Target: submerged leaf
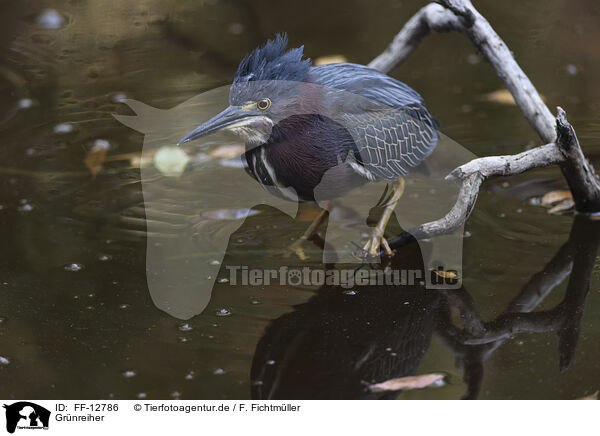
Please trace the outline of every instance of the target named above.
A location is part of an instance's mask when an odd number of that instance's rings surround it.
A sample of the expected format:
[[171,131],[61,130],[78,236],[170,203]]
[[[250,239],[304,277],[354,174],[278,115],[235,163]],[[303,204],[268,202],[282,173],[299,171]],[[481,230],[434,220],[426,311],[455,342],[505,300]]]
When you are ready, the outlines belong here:
[[102,140],[96,140],[92,148],[88,152],[84,160],[86,166],[92,175],[94,179],[98,173],[101,169],[103,164],[106,159],[107,152],[110,147],[108,141]]
[[390,391],[416,389],[420,389],[434,385],[438,386],[443,383],[444,375],[437,373],[433,373],[431,374],[427,374],[415,376],[410,376],[392,379],[380,383],[368,385],[368,389],[375,391]]

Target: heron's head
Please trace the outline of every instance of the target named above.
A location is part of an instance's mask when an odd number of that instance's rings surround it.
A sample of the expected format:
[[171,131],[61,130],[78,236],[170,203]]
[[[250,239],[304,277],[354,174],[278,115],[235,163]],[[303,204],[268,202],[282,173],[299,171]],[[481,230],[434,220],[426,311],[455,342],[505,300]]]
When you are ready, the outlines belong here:
[[269,41],[262,47],[257,48],[243,59],[239,66],[230,90],[229,105],[226,109],[187,134],[178,144],[184,143],[221,130],[229,130],[240,135],[250,144],[261,144],[267,141],[275,124],[281,119],[294,114],[298,105],[300,84],[306,81],[311,64],[310,59],[303,59],[303,47],[286,51],[287,39],[286,35],[277,35],[275,39]]

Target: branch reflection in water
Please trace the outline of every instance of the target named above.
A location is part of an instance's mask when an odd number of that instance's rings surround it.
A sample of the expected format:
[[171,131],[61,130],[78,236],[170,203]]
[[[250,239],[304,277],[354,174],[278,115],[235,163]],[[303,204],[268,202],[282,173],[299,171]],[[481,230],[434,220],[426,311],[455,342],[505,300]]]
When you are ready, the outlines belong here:
[[[482,321],[472,297],[465,288],[452,291],[427,290],[422,285],[404,286],[355,286],[352,293],[340,286],[322,286],[310,300],[295,307],[293,311],[271,322],[257,345],[251,369],[253,399],[394,399],[400,392],[370,392],[365,385],[418,373],[420,364],[434,335],[438,335],[455,354],[458,367],[462,369],[467,388],[463,399],[477,399],[484,375],[483,364],[502,344],[517,334],[532,334],[554,331],[559,335],[559,353],[560,371],[566,371],[574,359],[586,297],[600,238],[600,222],[583,216],[576,216],[568,239],[542,271],[535,273],[500,315],[489,322]],[[391,261],[390,268],[422,268],[421,254],[417,243],[403,247]],[[569,276],[566,295],[560,304],[550,310],[534,311],[551,292]],[[461,317],[453,317],[452,312],[458,312]]]

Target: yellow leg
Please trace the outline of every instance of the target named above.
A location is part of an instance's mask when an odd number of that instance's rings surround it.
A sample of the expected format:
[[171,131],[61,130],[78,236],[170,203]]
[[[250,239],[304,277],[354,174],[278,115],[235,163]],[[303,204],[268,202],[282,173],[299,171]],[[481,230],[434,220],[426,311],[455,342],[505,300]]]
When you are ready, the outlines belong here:
[[306,260],[310,257],[305,254],[305,253],[302,247],[303,243],[315,234],[326,219],[330,212],[326,209],[322,209],[317,216],[303,234],[288,248],[288,252],[283,256],[288,258],[291,253],[295,254],[302,260]]
[[300,239],[306,240],[315,234],[328,216],[329,215],[329,211],[325,209],[322,209],[301,237]]
[[374,257],[379,255],[380,246],[381,246],[388,255],[393,255],[392,251],[387,241],[384,237],[385,230],[391,216],[395,209],[397,204],[404,192],[405,181],[403,177],[399,177],[392,185],[392,193],[388,202],[377,225],[373,229],[370,237],[363,249],[366,255]]

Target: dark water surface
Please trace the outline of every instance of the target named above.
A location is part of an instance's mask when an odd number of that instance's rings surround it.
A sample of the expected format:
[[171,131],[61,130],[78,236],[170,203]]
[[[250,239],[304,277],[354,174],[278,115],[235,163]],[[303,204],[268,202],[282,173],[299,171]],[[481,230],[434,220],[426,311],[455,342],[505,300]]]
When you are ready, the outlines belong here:
[[[287,31],[292,45],[304,44],[308,57],[341,54],[352,62],[369,63],[422,4],[416,1],[317,1],[313,2],[148,0],[135,2],[97,1],[3,1],[0,9],[0,398],[185,398],[189,399],[282,398],[396,398],[403,399],[570,399],[600,390],[600,275],[595,260],[599,229],[593,222],[568,215],[551,215],[535,201],[547,191],[565,187],[559,169],[551,168],[486,183],[466,228],[463,289],[445,293],[415,287],[372,289],[357,287],[350,293],[339,287],[245,286],[217,283],[206,311],[188,320],[176,319],[154,306],[146,282],[146,228],[139,167],[134,163],[142,148],[143,136],[116,121],[111,115],[132,113],[119,101],[129,97],[166,110],[204,91],[229,83],[240,57],[278,31]],[[498,2],[488,0],[475,3],[505,40],[552,110],[558,105],[565,108],[588,157],[600,162],[600,85],[600,6],[596,1]],[[390,74],[419,90],[444,133],[477,155],[516,153],[540,142],[515,106],[491,100],[489,95],[503,86],[462,35],[430,35],[404,64]],[[256,206],[258,214],[248,218],[232,238],[219,277],[226,277],[225,264],[275,269],[290,264],[280,253],[314,216],[315,207],[303,206],[296,220],[268,206]],[[445,386],[384,395],[367,392],[363,383],[432,372],[447,374]],[[202,215],[205,232],[218,232],[223,218],[213,203],[188,212],[186,220]],[[218,193],[228,168],[217,166],[194,177],[196,185]],[[102,171],[93,178],[83,160],[97,144],[109,147]],[[419,266],[418,248],[409,245],[398,254],[394,267]],[[297,266],[318,266],[315,255]]]

